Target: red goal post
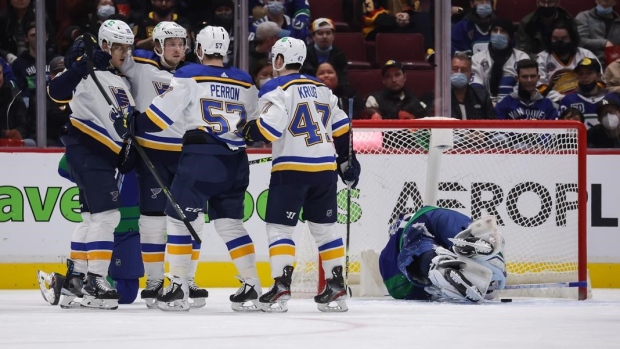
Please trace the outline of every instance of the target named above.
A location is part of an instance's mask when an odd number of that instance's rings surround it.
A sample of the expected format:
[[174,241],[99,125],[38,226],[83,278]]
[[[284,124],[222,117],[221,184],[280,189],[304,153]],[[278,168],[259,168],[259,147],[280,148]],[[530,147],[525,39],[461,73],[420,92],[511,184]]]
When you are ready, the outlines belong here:
[[[388,240],[388,227],[401,212],[411,212],[427,204],[453,209],[476,218],[488,214],[495,214],[502,233],[506,240],[505,254],[508,270],[508,285],[539,284],[560,284],[587,280],[586,231],[587,227],[586,158],[586,130],[583,124],[571,121],[458,120],[446,118],[428,118],[423,120],[353,121],[354,148],[363,169],[358,188],[352,191],[351,219],[349,249],[349,282],[355,296],[380,296],[385,294],[378,269],[378,255]],[[296,268],[293,277],[293,292],[314,293],[323,286],[316,279],[323,279],[316,247],[308,231],[306,227],[296,236],[297,248]],[[527,296],[587,298],[588,288],[539,287],[503,292],[508,296]],[[340,185],[338,197],[338,233],[346,239],[346,186]]]

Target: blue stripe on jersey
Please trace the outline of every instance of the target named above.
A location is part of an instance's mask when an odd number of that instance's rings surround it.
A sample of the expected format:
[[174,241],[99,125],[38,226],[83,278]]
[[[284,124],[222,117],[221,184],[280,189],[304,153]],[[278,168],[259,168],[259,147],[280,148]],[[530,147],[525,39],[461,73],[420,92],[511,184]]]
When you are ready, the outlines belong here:
[[189,65],[185,65],[177,70],[174,74],[174,78],[213,77],[220,77],[238,81],[245,84],[255,85],[250,75],[245,71],[232,67],[224,67],[208,66],[200,64],[191,64]]
[[191,235],[168,235],[168,243],[181,245],[181,244],[185,245],[190,244],[192,243],[192,239]]
[[85,243],[75,242],[71,242],[71,250],[80,251],[86,251],[86,245]]
[[113,248],[113,244],[115,244],[111,241],[95,241],[93,242],[87,242],[86,244],[86,248],[88,251],[97,250],[112,250]]
[[141,243],[141,252],[150,253],[162,252],[165,251],[165,244],[142,243]]
[[308,164],[318,164],[331,163],[335,161],[336,157],[334,154],[334,156],[330,156],[315,158],[311,158],[295,156],[282,156],[277,158],[273,160],[273,165],[285,162],[307,163]]
[[341,240],[340,238],[338,239],[323,245],[319,247],[318,248],[319,251],[323,251],[334,248],[343,246],[342,238]]
[[290,245],[295,246],[295,244],[293,240],[289,239],[280,239],[276,241],[269,245],[270,248],[274,246],[281,245]]
[[[160,127],[164,125],[161,125],[158,121],[157,119],[153,119],[153,117],[158,118],[166,124],[167,126],[172,125],[173,121],[169,118],[160,110],[153,104],[151,104],[147,109],[146,113],[149,118],[152,121]],[[164,129],[166,128],[161,128]]]
[[192,241],[192,249],[195,250],[200,250],[201,248],[201,243],[200,245],[197,241],[193,240]]
[[291,74],[286,76],[278,77],[274,78],[263,85],[259,92],[258,96],[259,98],[263,95],[272,91],[279,87],[283,86],[287,84],[293,80],[301,79],[312,80],[308,83],[324,85],[322,82],[315,77],[309,75],[301,74]]
[[148,133],[149,134],[144,133],[146,134],[141,134],[139,138],[144,138],[144,139],[156,142],[166,143],[175,144],[182,144],[182,139],[174,137],[163,137]]
[[238,238],[232,240],[226,243],[228,250],[231,250],[240,246],[246,245],[251,243],[253,242],[249,235],[245,235]]
[[280,132],[275,129],[266,123],[262,121],[262,118],[259,118],[257,122],[259,127],[263,128],[265,130],[274,137],[274,139],[280,138],[282,136],[282,132]]

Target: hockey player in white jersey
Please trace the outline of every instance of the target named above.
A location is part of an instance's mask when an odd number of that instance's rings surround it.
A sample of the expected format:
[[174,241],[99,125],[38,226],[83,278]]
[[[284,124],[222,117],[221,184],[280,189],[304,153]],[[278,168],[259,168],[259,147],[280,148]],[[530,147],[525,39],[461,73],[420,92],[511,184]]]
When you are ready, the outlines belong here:
[[[116,20],[108,20],[101,24],[99,32],[99,47],[94,52],[93,57],[85,57],[86,46],[95,43],[85,42],[91,37],[84,37],[76,41],[65,57],[66,72],[51,81],[48,92],[51,98],[58,102],[69,103],[72,112],[68,134],[63,137],[70,173],[80,190],[80,201],[83,221],[73,234],[71,247],[72,271],[67,277],[66,284],[76,286],[66,292],[75,295],[80,292],[85,294],[80,306],[95,308],[117,309],[119,296],[117,290],[109,284],[106,278],[112,254],[114,231],[120,220],[120,201],[115,172],[122,141],[115,131],[113,121],[118,116],[111,109],[89,73],[86,61],[92,58],[96,69],[94,73],[117,109],[131,114],[135,104],[129,88],[118,72],[133,43],[134,35],[126,23]],[[79,279],[86,273],[86,281],[81,291]],[[60,303],[66,307],[73,305],[70,294],[67,302]]]
[[[172,182],[171,193],[195,229],[203,224],[195,221],[207,202],[209,218],[214,222],[215,229],[225,242],[239,273],[242,284],[239,290],[230,297],[233,309],[240,311],[258,310],[256,304],[261,291],[255,264],[254,244],[243,225],[243,203],[249,180],[249,167],[244,140],[237,130],[244,123],[257,117],[257,91],[249,74],[233,67],[225,67],[223,63],[230,41],[228,34],[223,28],[207,26],[197,36],[196,54],[202,63],[185,66],[176,71],[167,91],[154,99],[144,114],[139,115],[135,121],[129,120],[130,130],[135,123],[135,133],[163,131],[175,123],[184,124],[183,146],[177,172]],[[158,299],[161,310],[188,311],[188,283],[192,250],[192,236],[169,204],[166,208],[168,241],[167,247],[171,284]]]
[[[134,50],[132,56],[124,61],[120,71],[129,79],[132,94],[136,100],[136,109],[144,112],[154,99],[168,89],[174,72],[187,64],[183,61],[187,45],[187,31],[177,23],[164,21],[157,24],[153,30],[152,37],[155,43],[154,51]],[[146,287],[141,293],[141,298],[145,300],[148,308],[155,308],[156,295],[161,294],[164,281],[164,259],[166,243],[166,219],[164,211],[167,201],[165,195],[146,164],[140,159],[137,163],[136,170],[140,187],[140,212],[139,227],[142,253],[146,274]],[[143,148],[166,186],[170,187],[177,170],[181,149],[182,137],[185,131],[180,121],[160,133],[142,133],[136,139]],[[191,307],[203,307],[208,294],[207,290],[198,287],[194,281],[194,277],[200,252],[200,244],[193,241],[192,261],[189,273],[189,283]],[[204,215],[200,213],[196,223],[204,222]],[[202,230],[200,226],[195,229],[199,235]]]
[[275,283],[260,299],[263,311],[287,312],[287,301],[290,297],[290,288],[295,252],[295,245],[292,239],[299,212],[303,207],[303,215],[316,242],[327,279],[325,289],[314,298],[320,311],[346,311],[347,292],[344,285],[343,270],[345,253],[342,238],[338,236],[334,226],[337,214],[337,173],[355,188],[362,168],[349,147],[350,121],[346,114],[337,106],[338,98],[316,78],[298,73],[306,57],[306,47],[302,40],[284,37],[273,45],[273,68],[277,77],[266,83],[259,92],[259,106],[262,111],[257,120],[248,122],[243,131],[245,140],[273,142],[273,161],[265,221],[269,245],[271,273]]

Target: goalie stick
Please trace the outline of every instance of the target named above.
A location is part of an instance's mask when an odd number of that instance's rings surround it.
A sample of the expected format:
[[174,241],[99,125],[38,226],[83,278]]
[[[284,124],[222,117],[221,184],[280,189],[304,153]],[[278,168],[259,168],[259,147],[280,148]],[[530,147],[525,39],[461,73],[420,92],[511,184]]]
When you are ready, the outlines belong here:
[[576,282],[550,283],[532,284],[523,284],[507,285],[503,288],[506,290],[523,289],[548,288],[559,288],[574,287],[578,287],[582,288],[587,287],[587,281],[578,281]]
[[[177,214],[181,219],[188,230],[194,239],[198,244],[202,243],[201,239],[181,209],[172,196],[169,190],[158,174],[153,164],[150,160],[142,147],[135,139],[132,134],[128,140],[128,148],[133,145],[147,166],[153,176]],[[93,62],[93,42],[96,42],[95,38],[89,33],[85,33],[84,35],[88,72],[99,90],[112,110],[119,116],[124,114],[122,110],[118,110],[102,86],[94,71]]]

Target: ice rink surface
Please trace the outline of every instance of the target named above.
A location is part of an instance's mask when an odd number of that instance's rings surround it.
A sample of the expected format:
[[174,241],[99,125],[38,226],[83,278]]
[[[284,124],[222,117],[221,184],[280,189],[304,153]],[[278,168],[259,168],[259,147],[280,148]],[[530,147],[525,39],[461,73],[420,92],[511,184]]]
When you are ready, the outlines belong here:
[[368,348],[378,349],[389,348],[477,348],[509,349],[514,348],[620,348],[620,290],[593,289],[594,298],[586,301],[515,298],[512,303],[456,304],[425,303],[387,299],[350,299],[348,313],[321,313],[310,299],[294,299],[289,302],[289,312],[282,314],[254,313],[234,313],[227,298],[235,289],[211,289],[206,308],[192,310],[188,313],[166,313],[159,310],[149,310],[141,300],[131,305],[122,305],[115,311],[93,310],[64,310],[44,302],[38,290],[0,291],[0,348],[84,348],[187,348],[198,349],[245,348],[249,349],[264,348],[276,349],[335,348],[349,349]]

